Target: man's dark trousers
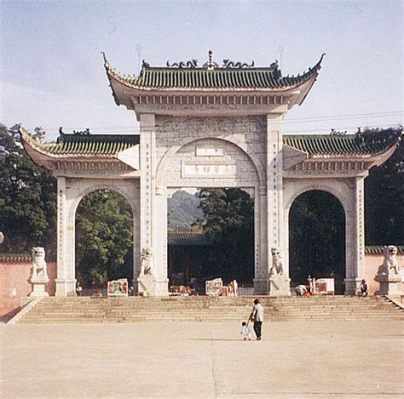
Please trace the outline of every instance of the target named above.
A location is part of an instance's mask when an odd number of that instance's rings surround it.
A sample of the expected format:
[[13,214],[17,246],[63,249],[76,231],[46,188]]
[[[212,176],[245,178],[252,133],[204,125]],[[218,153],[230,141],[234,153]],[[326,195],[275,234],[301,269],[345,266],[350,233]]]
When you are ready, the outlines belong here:
[[257,338],[257,339],[261,339],[261,332],[262,322],[260,321],[254,321],[253,329],[254,329],[255,334]]

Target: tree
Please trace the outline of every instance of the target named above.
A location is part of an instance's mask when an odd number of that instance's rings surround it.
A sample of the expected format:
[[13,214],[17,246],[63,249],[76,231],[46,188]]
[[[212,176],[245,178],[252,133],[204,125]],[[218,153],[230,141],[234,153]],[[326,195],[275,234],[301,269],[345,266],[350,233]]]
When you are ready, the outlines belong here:
[[199,223],[202,224],[203,229],[211,237],[213,244],[213,261],[211,266],[210,273],[215,274],[223,278],[227,281],[236,278],[242,282],[246,282],[251,283],[254,275],[254,210],[253,201],[247,193],[237,188],[228,188],[224,189],[201,189],[199,193],[201,200],[200,207],[203,213],[203,217],[199,219]]
[[108,279],[127,278],[131,280],[133,276],[133,259],[132,230],[133,220],[131,206],[120,194],[107,190],[100,190],[89,194],[80,202],[76,215],[76,269],[78,278],[84,286],[101,285]]
[[[366,245],[384,245],[388,244],[403,245],[404,241],[404,230],[403,226],[404,214],[404,140],[401,139],[399,146],[393,155],[383,165],[371,169],[369,175],[365,180],[365,209]],[[402,136],[402,127],[382,130],[378,129],[367,129],[360,133],[365,139],[374,139],[379,137],[386,140],[390,137]]]
[[[48,171],[38,166],[31,161],[19,141],[18,124],[9,129],[4,125],[0,123],[0,229],[4,234],[5,238],[2,251],[28,252],[33,246],[44,246],[50,258],[55,257],[56,239],[56,180]],[[45,133],[40,129],[42,137]]]

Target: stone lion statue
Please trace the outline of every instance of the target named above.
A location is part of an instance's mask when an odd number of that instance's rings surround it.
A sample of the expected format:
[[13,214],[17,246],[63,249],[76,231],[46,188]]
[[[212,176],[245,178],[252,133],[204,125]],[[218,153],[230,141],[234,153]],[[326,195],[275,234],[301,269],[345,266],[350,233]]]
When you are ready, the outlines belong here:
[[152,249],[150,248],[144,248],[142,252],[141,261],[141,268],[140,275],[149,275],[153,276],[154,275],[152,265]]
[[33,247],[32,250],[32,277],[48,278],[47,271],[47,265],[45,261],[45,251],[43,247]]
[[393,245],[388,245],[390,246],[383,246],[384,261],[382,266],[383,270],[384,273],[388,275],[399,275],[400,273],[400,267],[398,263],[397,256],[398,251],[397,247]]
[[273,248],[271,249],[272,257],[272,266],[270,270],[270,276],[281,275],[283,275],[283,266],[281,258],[280,251],[278,248]]

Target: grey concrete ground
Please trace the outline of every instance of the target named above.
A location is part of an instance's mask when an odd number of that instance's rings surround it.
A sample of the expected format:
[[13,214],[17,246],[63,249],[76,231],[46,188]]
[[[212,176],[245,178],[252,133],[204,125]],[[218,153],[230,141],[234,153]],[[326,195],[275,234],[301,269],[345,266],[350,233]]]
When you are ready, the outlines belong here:
[[239,323],[153,322],[129,324],[0,325],[1,353],[1,398],[8,398],[223,398],[268,399],[305,398],[404,398],[404,322],[380,322],[364,322],[264,323],[264,341],[240,341]]

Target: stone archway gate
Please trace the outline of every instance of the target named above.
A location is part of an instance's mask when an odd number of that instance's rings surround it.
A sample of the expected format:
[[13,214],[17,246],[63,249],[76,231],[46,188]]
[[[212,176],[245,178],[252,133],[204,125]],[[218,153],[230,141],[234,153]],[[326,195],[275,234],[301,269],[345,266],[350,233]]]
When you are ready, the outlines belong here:
[[71,135],[61,133],[57,143],[37,143],[22,129],[21,133],[25,149],[35,162],[53,171],[58,181],[58,262],[57,295],[69,295],[75,292],[74,237],[74,217],[77,204],[86,193],[101,188],[116,189],[131,203],[134,217],[134,282],[136,287],[141,269],[141,252],[150,247],[154,256],[150,259],[154,273],[153,295],[168,295],[167,262],[167,197],[177,187],[238,187],[246,190],[253,196],[255,204],[255,270],[254,289],[257,294],[270,294],[269,271],[271,264],[271,248],[279,248],[284,257],[284,272],[288,277],[288,217],[291,204],[304,191],[319,189],[329,191],[339,199],[345,211],[346,221],[347,258],[346,293],[354,293],[362,277],[364,252],[363,181],[370,167],[383,163],[394,151],[398,142],[398,137],[324,136],[282,136],[282,121],[288,110],[296,104],[301,105],[317,78],[323,58],[305,74],[294,77],[283,77],[276,62],[265,68],[256,68],[246,64],[226,62],[220,67],[209,52],[209,61],[199,68],[195,61],[163,67],[151,67],[144,62],[139,76],[123,76],[105,60],[105,68],[116,103],[134,111],[140,123],[140,136],[94,135],[82,132]]

